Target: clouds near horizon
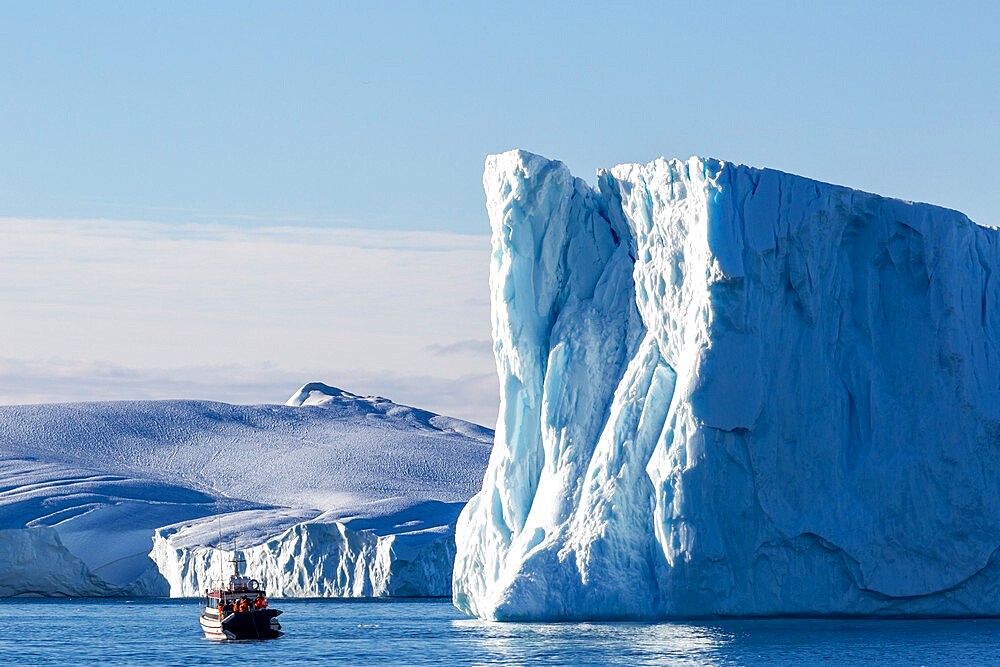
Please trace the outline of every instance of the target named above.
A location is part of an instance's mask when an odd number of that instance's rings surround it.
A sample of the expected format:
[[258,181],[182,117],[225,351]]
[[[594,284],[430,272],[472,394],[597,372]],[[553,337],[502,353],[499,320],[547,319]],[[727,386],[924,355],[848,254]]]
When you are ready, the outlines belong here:
[[495,368],[490,348],[488,288],[489,241],[486,236],[299,226],[171,225],[167,223],[0,218],[0,401],[9,403],[102,398],[206,398],[242,402],[281,402],[307,380],[322,380],[356,393],[384,395],[394,400],[492,425],[497,406]]

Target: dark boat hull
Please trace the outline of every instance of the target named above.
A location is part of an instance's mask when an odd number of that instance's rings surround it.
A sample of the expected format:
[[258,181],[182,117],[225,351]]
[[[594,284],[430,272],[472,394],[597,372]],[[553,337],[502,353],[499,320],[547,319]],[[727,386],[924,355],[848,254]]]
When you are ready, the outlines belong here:
[[210,613],[202,615],[201,622],[202,627],[207,637],[212,639],[227,640],[241,640],[274,639],[282,636],[281,627],[276,618],[282,611],[271,609],[263,609],[245,612],[227,613],[221,621]]

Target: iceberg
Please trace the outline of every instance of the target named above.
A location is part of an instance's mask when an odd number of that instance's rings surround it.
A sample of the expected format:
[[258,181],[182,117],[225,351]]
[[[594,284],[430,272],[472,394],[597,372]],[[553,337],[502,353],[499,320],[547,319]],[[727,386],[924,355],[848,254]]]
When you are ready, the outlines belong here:
[[776,171],[699,158],[622,165],[599,173],[596,188],[573,176],[563,164],[519,150],[487,158],[484,181],[493,237],[490,282],[494,347],[502,394],[495,444],[482,486],[458,519],[453,603],[468,614],[498,620],[637,619],[770,615],[968,616],[1000,614],[1000,287],[1000,233],[953,211],[869,194]]
[[364,397],[314,382],[293,395],[287,405],[242,406],[202,401],[130,401],[0,407],[0,595],[83,596],[196,596],[222,575],[223,562],[238,552],[274,596],[449,596],[454,551],[454,526],[461,509],[480,484],[492,443],[492,432],[477,425],[398,404],[382,397]]

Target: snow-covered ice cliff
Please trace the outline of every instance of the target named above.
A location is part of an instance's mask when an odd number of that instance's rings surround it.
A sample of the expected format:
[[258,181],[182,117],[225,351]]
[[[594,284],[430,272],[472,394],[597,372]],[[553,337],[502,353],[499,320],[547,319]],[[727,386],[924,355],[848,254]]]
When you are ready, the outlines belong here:
[[0,595],[196,595],[220,575],[220,564],[236,549],[246,558],[253,576],[264,581],[273,594],[317,596],[448,595],[454,551],[453,530],[459,511],[481,482],[493,437],[489,429],[373,397],[362,397],[317,383],[304,386],[286,405],[240,406],[200,401],[139,401],[0,407]]
[[517,150],[488,158],[484,179],[492,231],[491,285],[494,341],[502,399],[495,444],[482,488],[459,518],[453,597],[459,609],[493,619],[577,619],[779,614],[1000,615],[1000,284],[1000,233],[951,210],[884,198],[775,171],[698,158],[619,166],[600,173],[596,190],[570,175],[565,165]]

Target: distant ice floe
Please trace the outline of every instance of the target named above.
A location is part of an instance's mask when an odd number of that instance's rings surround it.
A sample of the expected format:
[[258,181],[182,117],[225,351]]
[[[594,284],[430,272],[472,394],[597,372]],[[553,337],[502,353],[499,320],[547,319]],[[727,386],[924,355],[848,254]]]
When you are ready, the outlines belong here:
[[287,405],[241,406],[200,401],[133,401],[0,407],[0,595],[197,595],[219,578],[233,552],[244,556],[251,571],[276,596],[318,596],[449,595],[454,550],[453,526],[464,503],[480,485],[492,443],[492,431],[476,425],[397,404],[383,398],[362,397],[316,383],[307,385]]

